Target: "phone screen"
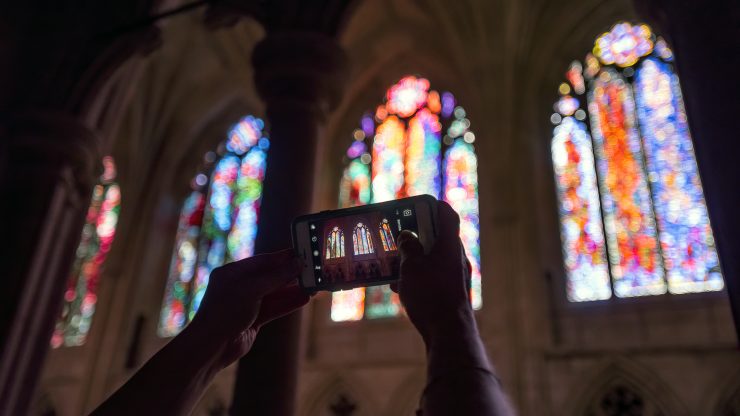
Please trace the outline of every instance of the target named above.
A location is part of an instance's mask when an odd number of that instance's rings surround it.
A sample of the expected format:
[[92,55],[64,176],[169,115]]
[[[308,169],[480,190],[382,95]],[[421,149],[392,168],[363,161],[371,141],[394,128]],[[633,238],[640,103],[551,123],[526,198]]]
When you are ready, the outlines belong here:
[[418,223],[416,210],[413,201],[398,204],[378,206],[369,206],[367,212],[360,209],[353,209],[351,214],[331,216],[309,219],[308,225],[313,261],[313,269],[316,289],[338,286],[365,286],[397,279],[399,275],[400,259],[397,243],[397,239],[401,230],[409,230],[418,233]]

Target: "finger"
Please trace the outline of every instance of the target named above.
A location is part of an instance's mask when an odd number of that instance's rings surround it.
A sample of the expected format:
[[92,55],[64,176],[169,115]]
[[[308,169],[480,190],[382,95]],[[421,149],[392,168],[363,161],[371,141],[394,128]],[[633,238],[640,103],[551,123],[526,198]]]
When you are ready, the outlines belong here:
[[459,250],[460,242],[459,236],[460,230],[460,220],[456,211],[445,201],[438,201],[437,209],[438,233],[436,241],[432,251],[435,255],[449,255],[449,253]]
[[397,282],[393,282],[395,283],[390,283],[389,287],[393,292],[398,294],[399,292],[399,283]]
[[265,254],[261,254],[237,261],[229,263],[222,267],[232,272],[250,275],[263,272],[267,270],[272,270],[277,266],[284,264],[297,257],[293,249],[285,249],[279,251]]
[[467,272],[467,276],[471,276],[472,274],[472,265],[467,254],[464,246],[461,241],[461,243],[460,244],[464,270],[468,271]]
[[422,256],[424,253],[423,247],[420,242],[417,235],[410,231],[404,230],[400,233],[397,241],[402,263],[411,258]]
[[298,277],[302,269],[302,261],[291,248],[277,252],[256,256],[228,264],[223,267],[225,272],[231,274],[248,279],[250,283],[250,290],[252,294],[260,297],[279,288]]
[[281,288],[269,294],[262,299],[259,313],[252,327],[258,329],[263,325],[273,320],[286,315],[300,308],[309,302],[310,296],[297,285],[289,285]]

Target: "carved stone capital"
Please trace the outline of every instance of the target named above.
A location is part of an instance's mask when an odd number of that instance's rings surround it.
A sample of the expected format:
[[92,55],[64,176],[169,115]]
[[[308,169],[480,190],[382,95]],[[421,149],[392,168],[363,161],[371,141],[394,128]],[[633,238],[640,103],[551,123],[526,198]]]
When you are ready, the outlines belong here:
[[333,38],[323,34],[308,32],[281,32],[270,34],[255,47],[252,58],[255,71],[255,81],[258,92],[268,105],[268,112],[287,107],[297,110],[311,111],[321,118],[325,118],[329,111],[337,106],[341,99],[347,75],[347,59],[342,49]]
[[100,141],[96,133],[75,118],[65,114],[53,112],[25,112],[10,116],[0,129],[7,149],[6,164],[3,174],[8,176],[5,180],[19,180],[23,177],[36,176],[58,176],[64,168],[68,167],[72,169],[76,187],[82,197],[87,198],[96,176],[101,170],[100,162],[101,158],[99,146]]
[[275,0],[258,2],[253,0],[220,0],[210,3],[205,16],[205,22],[208,27],[213,28],[234,25],[240,18],[248,16],[258,21],[268,33],[303,32],[321,33],[335,38],[343,29],[348,17],[360,2],[356,0],[324,0],[320,1],[304,0]]
[[161,42],[161,34],[156,22],[148,18],[155,14],[160,0],[114,0],[107,2],[98,2],[82,8],[69,4],[61,4],[57,7],[42,7],[34,1],[16,3],[4,16],[7,27],[3,27],[4,38],[9,38],[0,49],[0,58],[4,63],[4,70],[0,75],[0,80],[3,84],[3,93],[0,97],[0,109],[6,113],[10,111],[49,109],[68,112],[84,117],[87,109],[126,61],[136,54],[146,54],[154,50]]

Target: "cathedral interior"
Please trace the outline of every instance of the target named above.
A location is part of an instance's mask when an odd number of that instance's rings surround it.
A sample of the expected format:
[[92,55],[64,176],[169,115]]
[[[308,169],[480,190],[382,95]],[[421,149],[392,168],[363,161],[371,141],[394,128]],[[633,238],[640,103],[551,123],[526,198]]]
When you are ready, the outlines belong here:
[[[119,0],[93,3],[14,2],[1,17],[0,123],[3,212],[11,242],[3,250],[7,264],[0,330],[0,415],[76,415],[90,412],[186,326],[196,312],[212,269],[228,262],[290,246],[290,221],[298,215],[426,193],[449,202],[461,217],[461,237],[473,269],[471,299],[482,338],[507,395],[520,415],[668,416],[699,415],[740,416],[740,253],[738,208],[737,115],[740,110],[740,7],[731,1],[529,0],[460,0],[249,1]],[[192,413],[213,416],[232,414],[357,416],[414,414],[426,382],[424,345],[403,311],[396,294],[383,286],[317,294],[306,307],[265,327],[253,351],[217,376]],[[396,249],[381,230],[364,250]],[[349,224],[324,237],[333,251],[332,239],[361,235]]]

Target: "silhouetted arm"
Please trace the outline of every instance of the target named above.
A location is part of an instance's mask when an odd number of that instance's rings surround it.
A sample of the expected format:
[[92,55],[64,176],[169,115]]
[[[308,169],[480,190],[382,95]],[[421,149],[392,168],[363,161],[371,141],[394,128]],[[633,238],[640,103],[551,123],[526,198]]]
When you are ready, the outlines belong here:
[[445,415],[510,415],[514,414],[488,359],[477,328],[466,285],[470,272],[470,265],[465,255],[459,236],[459,218],[453,209],[445,202],[438,202],[438,217],[439,233],[435,244],[427,256],[415,233],[404,231],[399,235],[398,244],[401,255],[401,280],[391,287],[398,292],[410,319],[423,338],[427,352],[427,383],[421,402],[421,414],[426,416]]
[[301,262],[295,258],[292,249],[254,257],[225,265],[211,272],[209,284],[199,310],[191,323],[177,336],[156,354],[129,380],[94,411],[92,415],[185,415],[190,413],[202,394],[219,371],[247,353],[251,347],[262,325],[303,306],[308,302],[309,296],[298,287],[296,278],[301,271]]
[[514,414],[489,361],[471,313],[469,318],[455,325],[440,328],[441,333],[432,335],[425,341],[427,348],[427,384],[421,400],[422,415],[449,415],[453,414],[476,415],[510,415]]
[[170,415],[188,415],[221,367],[217,362],[221,350],[207,335],[189,326],[158,352],[118,390],[91,414],[96,415],[143,415],[147,414]]

